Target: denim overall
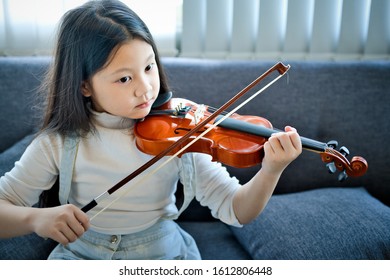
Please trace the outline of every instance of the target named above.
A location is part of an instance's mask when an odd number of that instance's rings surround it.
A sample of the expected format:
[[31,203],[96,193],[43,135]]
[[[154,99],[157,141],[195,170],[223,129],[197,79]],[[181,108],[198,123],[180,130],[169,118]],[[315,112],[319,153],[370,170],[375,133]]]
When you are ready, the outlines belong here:
[[[111,235],[103,234],[89,230],[84,233],[81,237],[74,242],[64,246],[60,244],[50,254],[49,259],[131,259],[135,260],[152,259],[201,259],[200,253],[194,240],[190,235],[180,228],[178,224],[174,221],[185,209],[194,197],[195,193],[193,185],[192,158],[191,154],[185,154],[182,158],[183,163],[182,167],[188,175],[183,179],[184,193],[184,202],[177,215],[161,219],[155,224],[149,228],[140,232],[124,235]],[[64,143],[64,152],[61,160],[60,173],[60,184],[59,197],[61,204],[67,204],[69,196],[74,165],[77,153],[78,143],[78,138],[72,137],[66,137]]]

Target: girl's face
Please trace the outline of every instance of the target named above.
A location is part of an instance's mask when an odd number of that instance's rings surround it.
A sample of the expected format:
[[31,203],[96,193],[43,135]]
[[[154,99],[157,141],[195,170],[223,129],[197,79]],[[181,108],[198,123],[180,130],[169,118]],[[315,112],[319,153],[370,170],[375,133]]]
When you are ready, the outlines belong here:
[[160,84],[158,68],[155,59],[154,51],[150,45],[144,41],[139,39],[133,39],[127,43],[123,44],[112,57],[108,65],[92,76],[91,80],[82,84],[82,90],[83,95],[91,98],[93,109],[99,112],[105,112],[114,115],[135,119],[144,118],[150,111],[152,105],[156,99],[160,88]]

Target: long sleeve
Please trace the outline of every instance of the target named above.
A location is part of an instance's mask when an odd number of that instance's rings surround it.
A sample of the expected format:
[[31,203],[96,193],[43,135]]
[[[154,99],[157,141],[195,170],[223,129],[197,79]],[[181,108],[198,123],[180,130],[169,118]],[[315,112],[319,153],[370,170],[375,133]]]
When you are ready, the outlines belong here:
[[39,137],[35,138],[25,151],[20,160],[16,162],[13,169],[0,178],[0,198],[8,200],[16,205],[25,206],[31,206],[37,202],[42,191],[45,190],[50,189],[54,183],[58,175],[58,164],[62,147],[62,142],[61,137],[50,137],[46,135],[40,135]]
[[195,194],[196,199],[200,202],[201,205],[209,207],[213,216],[230,225],[241,226],[235,215],[232,204],[234,195],[237,189],[241,186],[236,178],[230,176],[225,167],[224,167],[219,163],[215,162],[211,162],[211,156],[204,154],[194,153],[190,155],[192,158],[192,168],[187,166],[186,172],[182,181],[186,182],[190,184],[194,184]]

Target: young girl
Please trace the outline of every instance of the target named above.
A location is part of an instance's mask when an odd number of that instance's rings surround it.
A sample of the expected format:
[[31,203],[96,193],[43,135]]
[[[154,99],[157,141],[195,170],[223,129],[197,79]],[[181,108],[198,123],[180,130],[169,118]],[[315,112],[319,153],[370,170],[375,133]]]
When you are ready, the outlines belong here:
[[[215,217],[230,225],[240,226],[251,221],[263,210],[272,194],[280,176],[287,165],[301,153],[301,141],[295,129],[286,126],[286,131],[273,135],[264,146],[265,155],[260,171],[246,185],[241,185],[218,163],[213,162],[208,154],[188,153],[171,161],[156,173],[139,182],[133,180],[124,186],[128,193],[121,198],[121,192],[112,194],[109,199],[119,199],[104,211],[96,215],[106,204],[98,205],[86,214],[79,209],[153,157],[143,153],[136,148],[133,132],[135,120],[147,116],[156,100],[163,99],[169,89],[153,38],[143,21],[129,8],[116,0],[102,1],[92,1],[66,13],[60,27],[54,60],[47,84],[46,112],[40,132],[11,171],[0,178],[0,237],[5,238],[23,235],[34,232],[44,238],[50,238],[60,243],[49,256],[53,259],[201,259],[200,254],[193,239],[172,220],[180,213],[175,204],[175,193],[178,180],[182,182],[185,189],[194,189],[194,195],[203,205],[207,205]],[[42,192],[51,188],[59,175],[63,158],[67,157],[70,150],[75,151],[75,155],[68,164],[73,164],[72,172],[60,176],[71,180],[70,189],[63,205],[50,208],[32,208]],[[66,145],[67,138],[75,140],[73,145]]]

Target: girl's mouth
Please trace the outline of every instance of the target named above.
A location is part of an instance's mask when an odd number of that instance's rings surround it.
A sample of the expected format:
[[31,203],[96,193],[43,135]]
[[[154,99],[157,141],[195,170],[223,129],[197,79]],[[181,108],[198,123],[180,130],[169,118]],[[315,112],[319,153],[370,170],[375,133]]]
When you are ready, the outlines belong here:
[[147,108],[152,106],[154,100],[152,99],[148,101],[143,103],[136,106],[136,108],[142,109]]

